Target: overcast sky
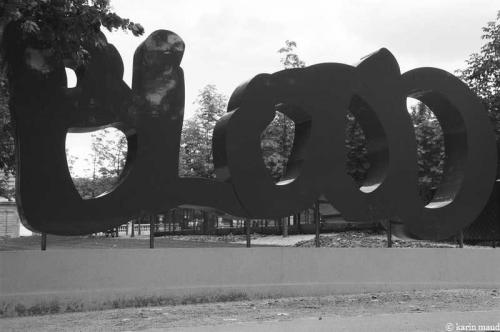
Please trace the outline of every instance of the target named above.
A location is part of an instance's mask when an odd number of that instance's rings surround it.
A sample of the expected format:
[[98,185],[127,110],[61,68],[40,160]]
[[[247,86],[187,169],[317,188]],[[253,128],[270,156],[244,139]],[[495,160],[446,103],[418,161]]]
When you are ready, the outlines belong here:
[[166,29],[177,33],[186,42],[186,51],[181,65],[185,71],[186,89],[186,115],[190,115],[194,107],[193,103],[199,90],[207,84],[214,84],[228,97],[238,84],[260,73],[281,70],[280,57],[277,51],[287,39],[297,41],[297,52],[307,65],[324,62],[355,63],[363,56],[383,47],[388,48],[396,57],[403,71],[422,66],[438,67],[452,72],[464,66],[464,61],[471,53],[479,51],[481,44],[481,28],[494,19],[500,7],[500,0],[373,0],[287,1],[187,0],[115,0],[110,2],[117,13],[143,25],[146,31],[144,35],[138,38],[129,33],[118,32],[107,34],[109,42],[113,43],[122,55],[125,65],[125,81],[130,84],[133,54],[136,48],[149,34],[158,29]]
[[[451,72],[464,67],[465,61],[471,53],[479,51],[483,42],[480,37],[487,22],[495,19],[500,6],[500,0],[338,0],[322,1],[314,0],[302,1],[290,0],[286,1],[190,0],[115,0],[111,2],[115,12],[143,25],[146,31],[142,37],[135,37],[130,33],[118,32],[106,33],[109,42],[115,45],[121,54],[125,65],[125,80],[130,86],[133,54],[136,48],[149,34],[158,29],[166,29],[176,32],[186,43],[186,50],[181,65],[185,73],[186,97],[186,117],[191,116],[195,108],[194,102],[199,90],[208,84],[215,84],[219,90],[228,97],[240,83],[260,73],[271,73],[281,69],[280,56],[277,51],[287,39],[296,41],[298,46],[296,52],[307,65],[325,62],[355,63],[363,56],[383,47],[388,48],[396,57],[403,72],[413,68],[425,66],[437,67]],[[89,141],[79,134],[71,138],[67,146],[78,155],[86,152]]]

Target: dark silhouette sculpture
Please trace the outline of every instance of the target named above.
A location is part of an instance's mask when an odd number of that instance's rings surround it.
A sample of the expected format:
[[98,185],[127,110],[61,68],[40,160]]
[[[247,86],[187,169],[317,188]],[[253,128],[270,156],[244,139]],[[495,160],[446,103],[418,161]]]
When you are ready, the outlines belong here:
[[[16,126],[17,158],[17,200],[22,221],[29,229],[54,234],[84,234],[106,230],[143,213],[160,213],[181,205],[215,208],[244,218],[273,218],[287,216],[312,206],[319,197],[324,197],[350,221],[391,220],[401,223],[400,233],[427,239],[441,239],[455,234],[474,220],[483,209],[493,188],[497,156],[494,136],[481,103],[461,81],[447,72],[432,68],[418,68],[401,75],[397,61],[388,50],[382,49],[367,57],[357,66],[329,63],[259,75],[237,88],[229,100],[228,113],[218,122],[214,131],[213,150],[217,179],[178,178],[178,158],[184,106],[184,79],[180,64],[185,46],[180,37],[169,31],[160,30],[151,34],[137,49],[134,58],[133,85],[131,90],[122,80],[123,65],[119,54],[112,45],[91,50],[91,61],[84,67],[74,67],[78,81],[76,88],[66,88],[65,61],[57,58],[47,49],[39,49],[10,39],[11,110]],[[95,199],[82,200],[74,187],[68,169],[65,151],[66,133],[88,131],[112,125],[127,134],[128,152],[126,166],[115,189]],[[444,131],[446,158],[443,180],[432,202],[425,207],[418,196],[417,181],[416,143],[411,120],[406,109],[407,96],[419,99],[434,111]],[[267,171],[261,156],[260,135],[273,118],[278,104],[287,104],[282,109],[295,123],[295,139],[284,180],[276,184]],[[345,171],[346,158],[344,140],[347,109],[359,120],[367,138],[370,171],[361,189]]]

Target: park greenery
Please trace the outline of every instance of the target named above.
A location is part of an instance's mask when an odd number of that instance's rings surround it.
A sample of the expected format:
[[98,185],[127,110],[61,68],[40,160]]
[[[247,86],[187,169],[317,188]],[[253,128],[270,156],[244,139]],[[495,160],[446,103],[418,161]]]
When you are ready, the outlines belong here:
[[125,135],[120,131],[114,128],[107,128],[91,133],[91,152],[84,161],[87,166],[83,171],[83,177],[81,171],[76,169],[75,165],[77,164],[79,158],[66,148],[66,153],[69,170],[76,188],[82,198],[88,199],[96,197],[104,193],[111,191],[117,183],[125,166],[127,154],[127,140]]
[[474,53],[466,61],[467,65],[465,69],[457,71],[460,77],[479,97],[488,111],[497,139],[497,147],[500,139],[500,11],[498,11],[496,21],[489,22],[483,29],[483,33],[482,38],[485,42],[478,53]]
[[[261,142],[262,156],[266,167],[277,183],[286,173],[286,167],[293,145],[295,126],[294,122],[290,118],[285,115],[287,107],[291,106],[281,103],[276,106],[276,114],[274,118],[261,135]],[[284,69],[302,68],[305,67],[305,62],[301,60],[295,52],[297,45],[295,41],[285,40],[285,46],[279,49],[278,52],[281,56],[280,61]]]
[[[111,30],[120,29],[131,31],[133,35],[140,35],[144,31],[141,26],[119,16],[110,10],[109,1],[101,0],[84,1],[72,0],[38,0],[30,1],[8,0],[0,5],[0,35],[11,22],[25,39],[54,47],[61,56],[72,60],[76,65],[83,64],[88,60],[87,47],[104,44],[103,36],[100,32],[101,27]],[[212,149],[212,135],[216,122],[227,110],[227,97],[220,93],[215,85],[210,84],[202,88],[195,102],[196,108],[193,116],[184,122],[179,153],[179,175],[215,178]],[[488,112],[498,138],[500,138],[500,11],[495,19],[483,28],[483,38],[485,43],[478,53],[474,53],[466,61],[466,68],[458,71],[458,75],[481,99]],[[68,164],[76,186],[82,196],[86,198],[94,197],[113,188],[122,173],[126,158],[127,142],[123,135],[113,134],[107,129],[94,133],[92,137],[92,152],[87,161],[88,168],[86,177],[80,177],[74,173],[75,157],[68,152]],[[434,189],[440,183],[444,161],[444,143],[442,130],[431,110],[421,103],[417,103],[408,110],[414,125],[417,146],[419,179],[421,195],[425,201],[429,200]],[[276,116],[261,135],[261,146],[263,160],[272,177],[278,182],[286,172],[286,165],[293,146],[294,134],[294,122],[286,116],[288,104],[276,104]],[[346,170],[358,183],[362,183],[370,166],[367,156],[366,141],[362,128],[353,114],[348,112],[346,118],[345,142],[347,159]],[[8,82],[6,74],[8,67],[2,52],[0,82],[0,167],[5,172],[13,172],[15,167],[13,131],[8,109]],[[305,67],[305,63],[296,52],[297,43],[288,39],[278,51],[282,67],[288,69]],[[0,184],[0,195],[8,195],[4,185]],[[3,51],[6,45],[0,44]]]
[[20,42],[28,42],[41,47],[52,48],[56,55],[66,60],[68,64],[74,67],[85,64],[90,56],[87,50],[92,47],[105,45],[105,38],[101,31],[101,26],[110,31],[118,29],[131,32],[135,36],[143,35],[144,31],[142,26],[118,15],[112,11],[109,0],[6,0],[0,2],[0,168],[3,172],[0,177],[0,196],[11,198],[14,192],[7,186],[6,178],[15,174],[14,131],[8,107],[9,99],[7,45],[4,38],[8,31],[20,37]]
[[185,177],[191,176],[209,178],[215,178],[215,172],[213,163],[212,142],[212,136],[217,120],[221,118],[226,111],[227,99],[223,94],[219,93],[215,85],[210,84],[201,89],[195,102],[197,105],[194,116],[184,122],[182,132],[179,156],[179,175]]

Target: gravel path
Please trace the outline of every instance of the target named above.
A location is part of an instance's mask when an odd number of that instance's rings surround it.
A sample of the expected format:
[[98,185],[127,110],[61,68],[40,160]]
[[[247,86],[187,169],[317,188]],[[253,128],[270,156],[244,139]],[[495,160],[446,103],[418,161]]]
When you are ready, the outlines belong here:
[[[320,247],[350,248],[363,247],[368,248],[387,248],[387,235],[381,232],[369,231],[347,231],[344,232],[324,234],[320,236]],[[393,247],[398,248],[452,248],[457,247],[457,243],[447,242],[436,242],[419,240],[403,239],[394,236],[392,237]],[[315,245],[314,239],[310,240],[297,243],[296,246],[301,247],[314,247]]]
[[[315,235],[305,234],[299,235],[291,235],[287,237],[284,237],[280,235],[272,235],[261,237],[256,238],[251,241],[252,245],[261,245],[284,246],[294,246],[299,243],[302,242],[314,240]],[[235,243],[241,243],[239,244],[247,243],[244,241],[235,241]]]

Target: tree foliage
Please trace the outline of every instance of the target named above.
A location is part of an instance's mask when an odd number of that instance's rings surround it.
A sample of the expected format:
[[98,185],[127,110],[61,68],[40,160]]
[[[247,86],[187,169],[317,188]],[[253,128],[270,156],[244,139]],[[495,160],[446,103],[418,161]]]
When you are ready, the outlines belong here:
[[346,156],[347,163],[346,164],[346,172],[360,185],[366,177],[367,172],[370,166],[367,155],[366,139],[363,131],[358,121],[352,113],[348,111],[346,118],[345,140]]
[[[292,106],[281,103],[276,106],[276,114],[273,120],[261,134],[261,144],[262,154],[266,167],[275,181],[279,181],[286,172],[286,167],[293,145],[295,126],[294,122],[285,115],[287,107]],[[285,69],[300,68],[306,67],[305,64],[295,52],[297,45],[295,41],[285,40],[285,46],[279,49],[278,52],[281,56],[280,61]]]
[[428,107],[421,102],[410,108],[410,114],[414,127],[417,146],[417,161],[418,167],[419,189],[420,195],[424,202],[429,202],[435,189],[441,181],[443,173],[445,159],[444,138],[442,129],[437,119]]
[[500,10],[497,14],[496,21],[490,21],[483,29],[482,39],[486,41],[479,53],[474,53],[466,60],[467,68],[458,71],[459,75],[480,98],[488,111],[496,132],[497,138],[500,138]]
[[127,141],[125,135],[116,130],[107,128],[95,132],[91,134],[91,152],[85,160],[88,167],[82,170],[75,169],[78,158],[69,151],[66,151],[68,166],[75,186],[80,195],[84,198],[93,198],[111,190],[115,186],[119,179],[124,168],[127,156]]
[[279,181],[286,172],[286,166],[292,149],[294,137],[294,122],[281,112],[277,111],[274,118],[261,135],[261,144],[262,156],[266,167],[275,181]]
[[181,141],[179,160],[179,176],[194,176],[208,178],[215,178],[215,173],[213,164],[212,141],[212,137],[216,122],[225,113],[226,107],[226,97],[222,94],[218,92],[216,86],[209,84],[204,87],[199,93],[197,100],[195,102],[198,106],[193,117],[185,122],[183,127]]
[[[457,71],[463,81],[480,97],[483,104],[488,111],[489,116],[496,135],[498,152],[500,153],[500,11],[498,11],[496,21],[489,22],[483,29],[482,39],[486,41],[479,53],[474,53],[466,60],[467,68]],[[497,163],[497,177],[500,176],[500,157]]]
[[13,186],[12,181],[13,180],[11,174],[7,172],[0,172],[0,197],[2,197],[10,201],[12,201],[15,197],[15,186]]
[[[444,138],[442,129],[437,119],[429,108],[424,104],[420,102],[410,107],[409,114],[413,123],[414,130],[417,148],[417,157],[419,193],[424,202],[429,202],[432,197],[434,191],[441,181],[442,177],[445,158],[444,143]],[[347,161],[346,170],[360,186],[366,178],[370,164],[368,159],[368,155],[366,138],[359,123],[351,112],[347,112],[347,119],[345,144],[347,153]]]
[[[100,30],[101,26],[109,30],[120,29],[131,32],[136,36],[143,34],[144,30],[142,26],[118,15],[112,11],[109,0],[30,0],[26,1],[14,0],[8,0],[0,6],[0,14],[2,18],[0,22],[0,34],[8,23],[12,23],[13,27],[19,30],[21,38],[35,45],[53,48],[61,58],[72,59],[78,65],[88,60],[89,54],[86,48],[105,44],[105,40]],[[2,45],[2,50],[6,46]]]
[[94,179],[87,177],[76,177],[78,178],[73,178],[73,182],[79,194],[82,198],[87,199],[94,198],[104,193],[111,191],[114,186],[116,185],[117,179],[116,177],[97,177]]
[[93,177],[118,177],[121,173],[125,165],[127,154],[127,141],[126,136],[122,133],[115,129],[105,128],[107,129],[100,130],[91,134],[91,146],[92,152],[91,156]]
[[279,49],[278,51],[282,56],[280,61],[285,69],[297,68],[301,68],[305,67],[305,62],[301,60],[297,54],[295,53],[295,49],[297,45],[295,41],[285,40],[285,46]]
[[[13,131],[12,124],[10,120],[10,115],[8,105],[8,96],[7,81],[4,76],[0,75],[0,169],[7,173],[12,173],[14,168],[15,163],[14,144]],[[0,184],[0,188],[2,187]]]
[[[8,29],[19,38],[18,42],[26,42],[41,47],[54,49],[56,55],[76,65],[85,63],[89,58],[88,47],[104,45],[105,39],[100,30],[102,26],[110,31],[117,29],[131,32],[136,36],[143,34],[144,30],[142,26],[118,15],[112,11],[109,0],[6,0],[0,2],[0,169],[4,172],[13,174],[15,167],[13,128],[10,120],[9,105],[8,82],[6,71],[8,60],[6,56],[9,52],[4,33]],[[5,190],[4,186],[0,182],[0,190]]]

